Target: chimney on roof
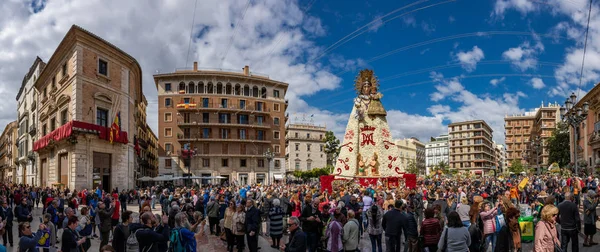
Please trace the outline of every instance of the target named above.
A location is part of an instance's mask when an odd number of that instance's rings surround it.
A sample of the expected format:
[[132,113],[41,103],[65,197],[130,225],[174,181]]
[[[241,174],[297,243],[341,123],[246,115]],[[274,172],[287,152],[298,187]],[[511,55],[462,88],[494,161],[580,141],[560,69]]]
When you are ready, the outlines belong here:
[[250,75],[249,72],[249,66],[246,65],[243,69],[243,71],[244,75],[249,76]]
[[196,71],[198,70],[198,63],[196,60],[193,64],[193,70]]

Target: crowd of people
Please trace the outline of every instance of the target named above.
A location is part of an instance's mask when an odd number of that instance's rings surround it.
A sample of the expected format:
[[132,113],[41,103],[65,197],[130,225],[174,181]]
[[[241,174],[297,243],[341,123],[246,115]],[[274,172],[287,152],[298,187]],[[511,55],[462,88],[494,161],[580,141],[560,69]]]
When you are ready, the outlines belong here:
[[[166,187],[151,186],[141,189],[104,191],[100,188],[79,191],[53,188],[36,188],[26,185],[4,184],[0,186],[0,231],[3,243],[0,247],[0,252],[16,245],[19,251],[36,251],[39,247],[46,251],[89,251],[92,239],[99,239],[100,251],[138,251],[142,252],[197,251],[200,247],[221,245],[229,251],[259,251],[259,236],[267,238],[272,248],[286,252],[309,251],[358,251],[363,238],[369,237],[372,252],[393,251],[471,251],[522,251],[524,242],[533,242],[533,251],[567,251],[570,242],[571,251],[579,251],[579,232],[584,234],[583,247],[590,247],[598,244],[594,239],[597,218],[596,209],[600,199],[597,194],[598,179],[543,175],[500,179],[494,177],[474,179],[464,178],[419,179],[415,187],[409,188],[402,183],[392,189],[381,184],[362,186],[352,180],[338,182],[332,191],[322,191],[318,182],[293,183],[280,183],[269,185],[214,185]],[[532,234],[523,234],[522,215],[532,216]],[[40,222],[36,232],[32,232],[33,208],[41,208]],[[18,237],[13,238],[13,225],[18,225]],[[159,207],[161,214],[154,213]]]

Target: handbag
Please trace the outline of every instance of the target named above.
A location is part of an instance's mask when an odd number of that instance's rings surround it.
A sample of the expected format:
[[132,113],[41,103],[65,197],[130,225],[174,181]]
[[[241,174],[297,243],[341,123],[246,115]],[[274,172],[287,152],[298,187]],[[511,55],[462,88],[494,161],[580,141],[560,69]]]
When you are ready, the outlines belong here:
[[[563,251],[560,246],[558,246],[555,242],[555,240],[553,236],[552,235],[552,239],[554,247],[554,252],[563,252]],[[549,232],[551,233],[546,223],[544,223],[544,225]]]
[[499,233],[502,227],[504,227],[506,224],[505,219],[503,214],[498,214],[500,215],[496,215],[495,220],[495,233]]

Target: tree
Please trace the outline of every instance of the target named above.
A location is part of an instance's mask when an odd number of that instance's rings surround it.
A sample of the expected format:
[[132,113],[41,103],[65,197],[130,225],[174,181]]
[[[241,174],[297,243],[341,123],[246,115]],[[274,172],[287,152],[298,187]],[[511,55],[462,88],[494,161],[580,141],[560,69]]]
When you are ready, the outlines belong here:
[[547,139],[545,147],[549,155],[548,163],[558,163],[559,167],[566,167],[570,162],[570,138],[567,124],[559,122],[553,132],[551,137]]
[[442,161],[440,161],[436,166],[435,164],[434,171],[441,170],[443,174],[449,174],[449,166],[446,162]]
[[509,171],[515,174],[519,174],[524,171],[524,168],[522,162],[521,164],[521,160],[515,159],[511,162],[511,166],[509,167]]
[[410,174],[417,174],[417,176],[420,172],[420,170],[419,168],[414,160],[410,160],[407,167],[406,172]]
[[333,161],[338,157],[340,150],[340,142],[332,131],[327,131],[325,135],[324,141],[325,143],[325,152],[327,156],[327,165],[332,165],[336,162]]

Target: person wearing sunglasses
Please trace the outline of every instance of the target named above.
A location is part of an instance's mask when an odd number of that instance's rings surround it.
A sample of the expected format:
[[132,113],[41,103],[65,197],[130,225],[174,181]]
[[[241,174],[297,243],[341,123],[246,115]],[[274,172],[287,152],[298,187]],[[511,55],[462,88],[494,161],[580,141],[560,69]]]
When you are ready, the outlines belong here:
[[290,234],[289,237],[289,242],[286,244],[281,246],[281,250],[285,252],[300,251],[307,251],[307,246],[306,235],[299,226],[300,220],[296,217],[290,217],[287,222],[287,226]]
[[44,224],[40,224],[37,232],[36,232],[34,236],[29,222],[23,222],[19,224],[19,230],[22,235],[19,241],[19,252],[31,252],[36,251],[36,246],[44,234],[43,230],[45,230],[48,228]]

